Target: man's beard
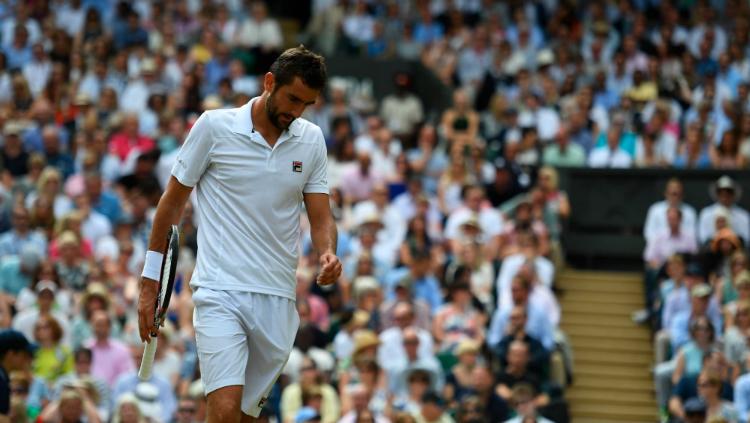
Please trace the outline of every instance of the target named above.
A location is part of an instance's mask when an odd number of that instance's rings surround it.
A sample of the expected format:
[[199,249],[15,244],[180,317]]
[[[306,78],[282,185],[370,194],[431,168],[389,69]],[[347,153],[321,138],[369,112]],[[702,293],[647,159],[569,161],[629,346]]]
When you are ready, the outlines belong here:
[[265,111],[270,122],[278,129],[283,131],[287,129],[295,119],[293,118],[286,124],[282,123],[280,119],[281,115],[278,111],[278,109],[275,104],[275,95],[276,91],[274,90],[267,98],[265,104]]

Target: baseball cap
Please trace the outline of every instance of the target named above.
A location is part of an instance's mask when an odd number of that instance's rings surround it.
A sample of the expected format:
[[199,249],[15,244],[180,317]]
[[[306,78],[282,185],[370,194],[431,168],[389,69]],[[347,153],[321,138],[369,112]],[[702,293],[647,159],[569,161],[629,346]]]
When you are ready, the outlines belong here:
[[700,298],[710,296],[711,294],[711,288],[708,284],[702,283],[693,287],[691,291],[691,296]]
[[36,345],[30,343],[23,333],[12,329],[8,329],[0,331],[0,357],[4,355],[6,352],[13,351],[26,351],[33,355],[37,349]]
[[296,414],[294,422],[297,423],[302,423],[310,421],[318,420],[322,419],[320,415],[314,408],[310,407],[302,407]]

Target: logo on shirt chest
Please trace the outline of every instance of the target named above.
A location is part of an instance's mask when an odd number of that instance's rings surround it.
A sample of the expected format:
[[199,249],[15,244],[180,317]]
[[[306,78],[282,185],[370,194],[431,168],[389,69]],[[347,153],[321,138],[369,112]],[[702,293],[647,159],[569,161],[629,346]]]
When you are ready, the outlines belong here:
[[302,171],[303,162],[301,161],[293,161],[292,164],[292,168],[293,172],[301,173]]

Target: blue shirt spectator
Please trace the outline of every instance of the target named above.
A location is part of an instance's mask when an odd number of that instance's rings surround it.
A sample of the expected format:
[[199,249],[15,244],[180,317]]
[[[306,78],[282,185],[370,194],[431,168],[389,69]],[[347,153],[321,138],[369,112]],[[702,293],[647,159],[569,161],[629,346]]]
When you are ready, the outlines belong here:
[[395,287],[399,281],[406,278],[411,281],[411,287],[413,298],[423,300],[429,304],[431,309],[431,314],[434,314],[443,303],[443,300],[437,279],[433,275],[427,274],[418,274],[421,272],[414,272],[405,266],[394,270],[386,275],[386,299],[391,301],[396,298],[395,291]]

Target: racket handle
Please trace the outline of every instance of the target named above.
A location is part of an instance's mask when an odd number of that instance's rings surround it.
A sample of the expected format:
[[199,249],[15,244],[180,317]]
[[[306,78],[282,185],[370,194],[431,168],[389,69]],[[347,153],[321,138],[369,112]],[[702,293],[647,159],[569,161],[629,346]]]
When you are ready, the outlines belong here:
[[149,342],[145,344],[144,352],[138,375],[139,379],[142,381],[146,381],[150,379],[155,356],[155,353],[157,348],[158,338],[154,336],[152,336]]

